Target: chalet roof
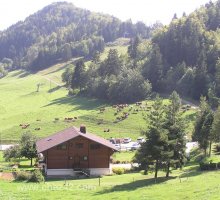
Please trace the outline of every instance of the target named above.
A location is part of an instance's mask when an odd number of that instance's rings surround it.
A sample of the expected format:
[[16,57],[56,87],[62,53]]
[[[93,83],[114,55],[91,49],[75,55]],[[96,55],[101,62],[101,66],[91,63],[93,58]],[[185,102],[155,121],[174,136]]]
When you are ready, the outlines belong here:
[[94,141],[112,149],[117,151],[116,147],[107,140],[98,136],[95,135],[87,132],[85,133],[79,132],[81,131],[77,128],[75,127],[72,127],[65,129],[52,135],[37,141],[36,144],[38,154],[49,149],[53,147],[63,143],[79,136],[81,136],[90,140]]

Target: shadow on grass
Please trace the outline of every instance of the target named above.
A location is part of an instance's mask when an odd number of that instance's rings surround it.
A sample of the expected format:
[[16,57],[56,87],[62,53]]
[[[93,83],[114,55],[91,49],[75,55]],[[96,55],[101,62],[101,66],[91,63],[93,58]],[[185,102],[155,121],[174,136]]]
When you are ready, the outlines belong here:
[[51,71],[47,73],[44,74],[47,75],[55,73],[60,71],[66,68],[67,68],[68,65],[71,64],[70,62],[69,64],[65,64],[59,68]]
[[17,76],[18,78],[22,78],[26,77],[32,73],[28,73],[30,72],[19,70],[21,71],[18,71],[12,75],[10,76],[15,77]]
[[98,182],[98,178],[96,177],[81,177],[79,178],[71,176],[55,176],[51,177],[46,177],[45,181],[48,182],[62,182],[66,183],[66,182],[74,180],[77,184],[77,180],[78,181],[86,180],[97,179],[97,183]]
[[57,86],[48,90],[49,93],[52,93],[60,89],[61,88],[63,87],[61,86]]
[[183,178],[187,178],[195,176],[198,176],[202,174],[202,171],[198,170],[193,170],[192,168],[192,171],[190,170],[185,171],[185,172],[178,177]]
[[24,72],[17,77],[19,78],[24,78],[30,75],[30,73],[28,72]]
[[159,177],[158,179],[157,177],[157,181],[155,184],[155,180],[154,178],[148,179],[139,180],[124,184],[120,185],[116,185],[109,189],[105,189],[99,192],[98,193],[97,195],[108,193],[114,192],[117,191],[131,191],[135,190],[139,188],[146,187],[153,185],[155,185],[160,184],[169,180],[175,179],[177,177],[168,177],[170,178],[163,177]]
[[60,105],[64,104],[73,106],[74,108],[70,111],[83,110],[93,110],[98,108],[102,106],[103,106],[104,102],[99,101],[101,100],[94,99],[90,99],[82,97],[78,97],[68,96],[67,97],[63,97],[53,100],[52,101],[52,102],[42,107],[47,107],[53,105]]

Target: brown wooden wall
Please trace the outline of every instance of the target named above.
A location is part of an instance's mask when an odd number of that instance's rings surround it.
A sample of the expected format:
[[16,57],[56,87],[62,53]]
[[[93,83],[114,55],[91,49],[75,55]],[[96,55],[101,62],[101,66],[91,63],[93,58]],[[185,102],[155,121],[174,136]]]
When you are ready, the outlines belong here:
[[[43,153],[46,157],[47,167],[48,169],[52,169],[83,168],[107,168],[109,167],[110,157],[113,152],[112,149],[109,148],[105,146],[92,141],[80,136],[77,137],[63,144],[66,145],[66,149],[58,149],[58,147],[57,146],[50,149]],[[92,149],[91,147],[92,144]]]

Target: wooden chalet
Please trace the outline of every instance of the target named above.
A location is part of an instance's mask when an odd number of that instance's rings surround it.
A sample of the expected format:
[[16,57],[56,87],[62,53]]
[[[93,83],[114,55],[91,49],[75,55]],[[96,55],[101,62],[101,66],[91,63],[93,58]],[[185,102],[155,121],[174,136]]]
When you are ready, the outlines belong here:
[[37,141],[36,145],[38,154],[43,158],[41,162],[44,168],[47,175],[69,175],[74,176],[78,172],[83,172],[86,170],[87,174],[94,175],[105,175],[111,173],[110,161],[110,157],[116,149],[109,141],[95,135],[86,132],[86,127],[81,125],[80,129],[73,127],[68,128],[46,138]]

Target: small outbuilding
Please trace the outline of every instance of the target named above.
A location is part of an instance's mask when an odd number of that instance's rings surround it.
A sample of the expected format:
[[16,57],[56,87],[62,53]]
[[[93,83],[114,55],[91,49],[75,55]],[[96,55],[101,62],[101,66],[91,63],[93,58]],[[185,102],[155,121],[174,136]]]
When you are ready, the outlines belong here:
[[81,125],[80,129],[73,127],[68,128],[43,139],[37,141],[36,145],[38,153],[42,159],[41,163],[44,168],[47,175],[51,176],[55,175],[60,176],[64,176],[68,175],[73,176],[80,172],[91,175],[104,175],[111,174],[110,159],[111,155],[117,150],[115,146],[105,139],[90,133],[86,132],[86,127]]

